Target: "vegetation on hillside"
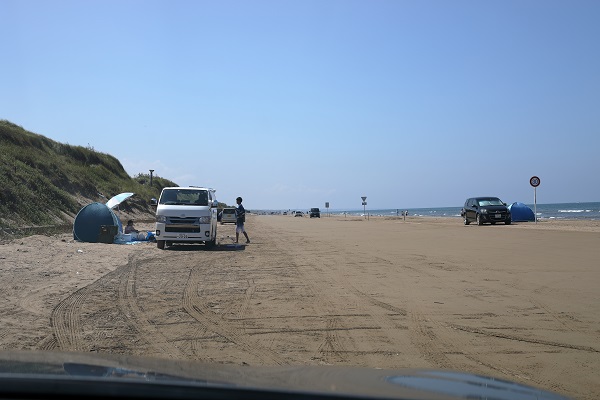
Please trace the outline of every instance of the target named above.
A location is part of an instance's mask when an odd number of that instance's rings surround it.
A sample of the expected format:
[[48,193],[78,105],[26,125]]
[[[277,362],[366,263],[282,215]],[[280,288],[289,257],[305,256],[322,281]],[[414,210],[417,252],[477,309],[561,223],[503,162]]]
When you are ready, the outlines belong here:
[[137,195],[127,201],[127,206],[141,212],[154,213],[148,200],[158,196],[164,186],[179,186],[164,178],[153,176],[153,186],[149,186],[149,175],[140,174],[134,178],[128,175],[119,161],[115,157],[85,147],[59,143],[43,136],[27,131],[21,127],[5,120],[0,120],[0,227],[31,225],[52,225],[71,221],[83,205],[96,201],[105,202],[114,195],[125,192],[133,192]]

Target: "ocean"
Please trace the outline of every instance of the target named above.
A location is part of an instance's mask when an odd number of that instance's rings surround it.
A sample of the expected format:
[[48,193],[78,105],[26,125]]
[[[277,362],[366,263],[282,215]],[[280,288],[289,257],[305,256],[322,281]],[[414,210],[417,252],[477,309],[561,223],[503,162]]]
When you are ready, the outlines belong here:
[[[576,203],[537,204],[537,216],[539,220],[548,219],[596,220],[600,220],[600,202],[580,202]],[[370,216],[401,216],[403,211],[408,211],[408,216],[435,217],[453,217],[460,218],[460,213],[462,206],[458,207],[418,208],[382,209],[366,210]],[[362,210],[329,210],[330,214],[340,215],[345,213],[349,215],[364,215]],[[535,206],[532,204],[527,204],[533,211]],[[326,214],[327,209],[321,209],[322,214]]]

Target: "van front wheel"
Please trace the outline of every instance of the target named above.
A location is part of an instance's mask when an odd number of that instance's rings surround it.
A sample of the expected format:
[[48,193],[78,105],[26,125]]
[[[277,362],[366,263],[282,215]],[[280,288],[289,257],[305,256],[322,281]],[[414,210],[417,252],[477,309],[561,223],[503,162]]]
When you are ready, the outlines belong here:
[[157,248],[163,250],[165,247],[165,241],[163,240],[157,240]]

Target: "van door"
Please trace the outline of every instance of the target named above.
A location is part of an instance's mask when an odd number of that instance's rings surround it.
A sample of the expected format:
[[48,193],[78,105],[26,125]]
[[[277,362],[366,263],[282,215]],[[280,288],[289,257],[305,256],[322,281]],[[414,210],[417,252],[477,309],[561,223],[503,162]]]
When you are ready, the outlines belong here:
[[208,191],[209,197],[209,202],[211,213],[211,241],[216,241],[217,230],[218,212],[218,207],[214,204],[218,204],[214,191],[210,190]]

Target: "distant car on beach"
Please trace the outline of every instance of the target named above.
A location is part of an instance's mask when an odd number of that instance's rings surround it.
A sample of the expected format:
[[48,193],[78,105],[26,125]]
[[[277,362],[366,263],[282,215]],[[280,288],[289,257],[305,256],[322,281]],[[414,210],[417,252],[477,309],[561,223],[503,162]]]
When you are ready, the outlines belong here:
[[311,208],[310,211],[309,216],[310,218],[317,217],[315,218],[320,218],[320,209],[318,208]]
[[468,225],[472,222],[476,222],[478,226],[486,223],[495,224],[498,222],[503,222],[507,225],[511,224],[511,214],[509,209],[506,204],[496,197],[476,197],[467,199],[461,211],[461,215],[463,218],[464,225]]
[[294,216],[297,217],[303,217],[303,212],[301,211],[296,211]]
[[221,220],[221,224],[230,223],[236,223],[235,208],[223,208],[222,213]]

